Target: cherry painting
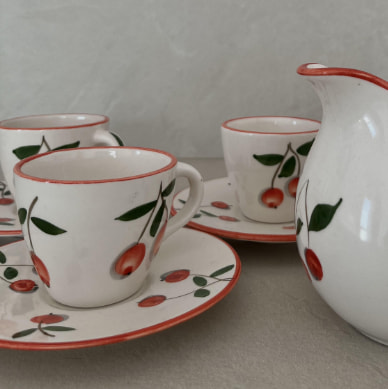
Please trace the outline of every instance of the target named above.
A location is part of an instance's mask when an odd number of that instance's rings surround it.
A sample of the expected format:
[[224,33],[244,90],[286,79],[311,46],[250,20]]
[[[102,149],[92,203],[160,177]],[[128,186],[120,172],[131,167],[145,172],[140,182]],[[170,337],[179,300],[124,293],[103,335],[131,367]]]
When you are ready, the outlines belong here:
[[186,292],[182,294],[170,296],[168,297],[164,295],[151,295],[144,298],[137,303],[139,307],[144,308],[151,307],[162,304],[163,302],[191,295],[196,298],[201,298],[208,297],[211,293],[210,287],[220,282],[228,282],[232,280],[232,278],[224,278],[220,277],[234,268],[235,265],[228,265],[213,272],[209,275],[197,274],[193,273],[188,269],[179,269],[167,272],[160,276],[160,281],[173,284],[183,281],[191,277],[192,284],[194,284],[194,288],[191,288]]
[[55,332],[73,331],[75,328],[59,325],[58,324],[68,319],[67,315],[49,313],[32,317],[30,320],[33,323],[37,325],[35,326],[18,332],[13,334],[11,338],[15,339],[27,336],[32,334],[38,331],[42,334],[49,337],[55,337]]
[[47,287],[50,287],[50,278],[49,273],[43,261],[38,256],[35,252],[33,243],[31,235],[31,223],[35,225],[39,230],[49,235],[59,235],[67,232],[67,231],[45,220],[35,216],[32,216],[33,209],[38,201],[38,196],[36,196],[31,203],[28,209],[22,208],[18,209],[18,215],[21,226],[26,222],[27,234],[26,240],[28,238],[30,245],[31,249],[30,254],[32,261],[38,274],[43,282]]
[[268,187],[263,193],[259,194],[259,202],[260,202],[269,208],[273,208],[275,209],[282,204],[285,195],[284,190],[276,186],[279,178],[289,178],[286,195],[296,198],[296,191],[301,171],[301,156],[306,157],[311,149],[314,139],[313,140],[303,144],[295,150],[290,142],[287,146],[287,148],[283,154],[254,154],[253,158],[263,165],[270,167],[275,167],[273,175]]
[[138,206],[127,211],[121,215],[115,218],[115,220],[126,222],[132,221],[148,215],[143,229],[139,232],[139,236],[136,241],[126,248],[118,257],[114,264],[114,272],[122,277],[126,277],[136,271],[143,262],[146,256],[146,247],[142,239],[145,233],[155,238],[150,257],[150,261],[156,255],[160,247],[167,225],[168,213],[168,209],[166,201],[167,197],[171,194],[175,186],[175,180],[173,180],[163,189],[161,182],[159,191],[156,199]]
[[33,265],[27,265],[25,264],[21,265],[9,264],[8,260],[5,254],[0,250],[0,268],[2,271],[2,275],[0,275],[0,280],[9,284],[10,289],[16,292],[25,293],[29,293],[34,292],[38,289],[38,285],[33,280],[29,279],[16,279],[19,275],[19,269],[23,267],[33,269]]
[[[321,262],[318,256],[310,246],[310,232],[318,232],[327,228],[335,215],[343,200],[340,198],[335,204],[320,203],[314,206],[313,210],[309,216],[307,204],[307,200],[309,181],[308,179],[302,187],[300,194],[305,193],[304,218],[306,224],[307,246],[304,250],[305,262],[307,266],[306,270],[308,275],[312,275],[315,280],[320,281],[324,275]],[[299,235],[303,230],[304,224],[300,215],[296,221],[296,235]],[[298,205],[300,199],[300,195],[297,202]]]

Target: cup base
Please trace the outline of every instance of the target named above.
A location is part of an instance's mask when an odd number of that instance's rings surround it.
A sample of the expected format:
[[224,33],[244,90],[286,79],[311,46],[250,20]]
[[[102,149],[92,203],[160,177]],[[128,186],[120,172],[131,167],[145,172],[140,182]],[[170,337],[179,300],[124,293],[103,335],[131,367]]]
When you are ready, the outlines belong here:
[[58,299],[53,298],[49,293],[46,288],[40,288],[41,298],[43,300],[49,305],[56,308],[61,309],[74,310],[81,309],[79,310],[92,309],[96,309],[114,305],[129,301],[137,298],[147,287],[149,283],[148,276],[136,291],[130,295],[126,297],[117,299],[107,303],[101,304],[80,304],[63,302]]

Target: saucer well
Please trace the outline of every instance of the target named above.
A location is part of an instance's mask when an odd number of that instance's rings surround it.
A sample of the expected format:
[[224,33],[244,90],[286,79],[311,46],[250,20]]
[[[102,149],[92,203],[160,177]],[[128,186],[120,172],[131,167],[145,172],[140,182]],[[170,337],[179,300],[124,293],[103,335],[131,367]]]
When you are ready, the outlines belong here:
[[152,334],[176,325],[192,318],[207,310],[226,296],[235,285],[239,277],[241,267],[239,258],[234,249],[220,239],[208,234],[183,227],[164,242],[158,255],[153,262],[146,283],[135,295],[122,302],[99,308],[80,309],[64,306],[51,299],[34,271],[24,241],[13,243],[0,247],[0,347],[27,350],[46,350],[69,349],[96,346],[124,341]]
[[0,236],[22,236],[21,226],[18,219],[17,214],[15,202],[4,181],[0,181]]
[[[235,204],[234,196],[228,178],[220,178],[204,182],[205,189],[202,204],[197,214],[191,220],[186,226],[202,231],[225,238],[247,241],[266,242],[278,243],[283,242],[296,242],[296,230],[293,222],[274,224],[257,222],[246,218]],[[185,189],[176,195],[173,202],[172,211],[173,214],[177,213],[188,197],[188,189]]]

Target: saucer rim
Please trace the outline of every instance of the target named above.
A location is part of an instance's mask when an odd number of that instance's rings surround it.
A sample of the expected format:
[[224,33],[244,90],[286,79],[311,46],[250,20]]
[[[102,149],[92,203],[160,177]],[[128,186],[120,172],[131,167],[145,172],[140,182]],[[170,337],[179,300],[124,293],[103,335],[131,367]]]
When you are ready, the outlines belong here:
[[[245,241],[259,242],[264,243],[292,243],[296,242],[296,234],[258,234],[232,231],[215,228],[194,222],[195,221],[190,220],[186,225],[186,226],[196,230],[211,234],[218,237],[223,238]],[[177,212],[174,206],[175,199],[184,191],[188,189],[186,188],[175,194],[171,208],[171,214],[174,216]],[[225,176],[205,181],[204,180],[204,185],[212,182],[217,181],[227,180],[229,178]],[[271,226],[275,225],[290,224],[288,223],[263,223],[257,222],[257,223]]]
[[[0,348],[20,350],[42,351],[59,350],[65,350],[85,348],[100,346],[122,342],[143,337],[160,332],[185,322],[199,315],[214,306],[228,295],[234,287],[238,281],[241,273],[241,261],[237,252],[232,246],[220,238],[208,233],[187,228],[181,228],[185,231],[208,235],[212,239],[216,239],[226,246],[230,251],[235,260],[235,267],[233,275],[227,285],[217,294],[208,300],[196,307],[188,311],[166,320],[160,322],[150,326],[146,326],[142,328],[124,333],[90,339],[66,342],[53,342],[49,343],[39,342],[11,341],[13,340],[0,339]],[[14,246],[22,244],[23,240],[13,242],[0,246],[3,249],[10,246]],[[98,309],[104,309],[103,306]]]

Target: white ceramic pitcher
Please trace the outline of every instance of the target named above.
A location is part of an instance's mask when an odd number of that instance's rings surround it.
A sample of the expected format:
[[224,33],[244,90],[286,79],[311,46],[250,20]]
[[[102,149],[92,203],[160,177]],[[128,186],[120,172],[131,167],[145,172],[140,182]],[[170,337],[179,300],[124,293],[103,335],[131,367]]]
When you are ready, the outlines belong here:
[[370,338],[388,345],[388,131],[388,82],[363,71],[344,68],[332,68],[317,64],[306,64],[298,67],[298,73],[310,81],[320,98],[323,109],[322,124],[306,163],[299,183],[296,200],[297,241],[299,252],[314,286],[325,301],[346,321]]

